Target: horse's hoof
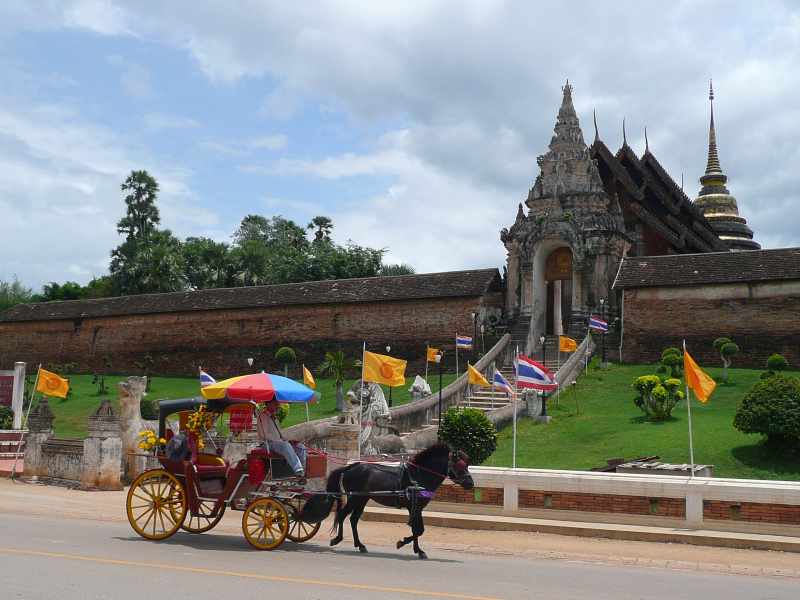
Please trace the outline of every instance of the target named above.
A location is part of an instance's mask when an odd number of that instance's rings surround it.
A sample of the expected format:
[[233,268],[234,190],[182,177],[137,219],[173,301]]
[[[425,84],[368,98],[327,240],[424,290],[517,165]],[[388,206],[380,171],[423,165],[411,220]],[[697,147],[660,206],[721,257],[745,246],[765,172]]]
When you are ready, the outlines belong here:
[[331,539],[330,542],[330,546],[332,547],[337,545],[341,540],[333,539]]
[[420,551],[418,554],[419,559],[424,560],[425,560],[429,557],[427,555],[424,551]]
[[363,553],[368,553],[368,552],[367,548],[363,545],[362,545],[358,547],[360,552]]
[[398,541],[396,544],[396,548],[399,549],[401,549],[404,545],[402,541]]

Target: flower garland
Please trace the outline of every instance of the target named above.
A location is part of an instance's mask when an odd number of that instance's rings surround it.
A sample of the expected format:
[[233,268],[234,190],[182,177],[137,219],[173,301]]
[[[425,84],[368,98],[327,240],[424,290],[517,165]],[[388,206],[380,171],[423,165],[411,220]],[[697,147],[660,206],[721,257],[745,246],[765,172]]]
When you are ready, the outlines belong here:
[[205,406],[201,405],[194,411],[190,414],[187,420],[186,427],[187,431],[193,434],[196,440],[198,450],[202,450],[205,446],[203,439],[204,432],[210,429],[213,425],[215,417],[214,414],[207,411]]
[[141,438],[137,445],[141,450],[149,451],[157,447],[165,446],[166,442],[165,438],[158,438],[153,430],[146,429],[139,432],[138,437]]

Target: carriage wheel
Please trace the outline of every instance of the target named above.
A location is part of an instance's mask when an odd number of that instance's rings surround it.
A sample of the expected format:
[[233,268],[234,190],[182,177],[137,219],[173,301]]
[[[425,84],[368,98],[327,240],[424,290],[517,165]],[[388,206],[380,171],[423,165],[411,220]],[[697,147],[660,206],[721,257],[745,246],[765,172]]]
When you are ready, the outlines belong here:
[[302,504],[298,502],[292,502],[288,508],[289,528],[288,526],[287,538],[292,541],[298,543],[308,541],[316,535],[320,528],[322,523],[318,522],[313,524],[307,523],[299,519],[299,515],[301,511]]
[[278,547],[285,540],[288,530],[288,514],[282,503],[272,498],[261,498],[249,504],[244,512],[242,520],[242,527],[245,538],[252,546],[260,550],[272,550]]
[[192,533],[202,533],[210,530],[219,523],[224,514],[226,506],[222,504],[217,515],[212,517],[211,515],[216,504],[214,501],[200,500],[198,506],[197,514],[192,514],[191,511],[187,511],[183,522],[180,527],[186,531]]
[[126,506],[128,519],[133,529],[142,537],[152,540],[162,540],[168,538],[177,531],[185,517],[187,508],[186,498],[183,486],[173,475],[161,468],[142,473],[132,483],[129,489]]

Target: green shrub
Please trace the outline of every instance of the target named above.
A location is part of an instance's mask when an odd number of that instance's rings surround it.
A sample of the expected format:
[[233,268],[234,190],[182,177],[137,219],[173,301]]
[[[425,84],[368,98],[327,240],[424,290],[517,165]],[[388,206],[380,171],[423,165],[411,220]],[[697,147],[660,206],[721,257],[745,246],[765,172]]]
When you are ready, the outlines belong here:
[[727,384],[728,380],[728,369],[731,364],[731,360],[733,356],[739,353],[740,349],[731,339],[725,337],[721,337],[714,340],[713,345],[714,348],[719,354],[723,364],[723,379]]
[[757,433],[766,437],[770,445],[782,449],[800,450],[800,380],[780,374],[758,381],[747,393],[738,407],[734,420],[734,427],[744,433]]
[[683,354],[677,347],[668,347],[661,353],[661,364],[669,373],[670,377],[675,377],[680,375],[683,362]]
[[774,373],[782,371],[788,369],[788,362],[784,356],[778,353],[774,353],[768,357],[766,364],[767,368],[769,372]]
[[0,404],[0,429],[11,429],[13,426],[13,411],[8,407]]
[[289,405],[285,403],[281,403],[277,412],[276,415],[278,422],[281,423],[288,417],[289,413]]
[[669,418],[674,407],[684,396],[683,392],[679,389],[681,385],[681,380],[676,378],[669,378],[662,380],[658,375],[646,375],[637,378],[632,385],[639,395],[634,400],[634,404],[650,419],[658,421]]
[[475,465],[483,463],[495,450],[497,446],[497,431],[494,425],[482,411],[468,408],[464,409],[451,408],[444,415],[439,430],[439,438],[455,450],[461,450],[468,455],[470,464]]
[[147,398],[143,398],[140,403],[140,410],[141,418],[147,420],[157,420],[159,417],[159,404],[157,400]]
[[290,364],[296,363],[297,359],[295,351],[291,347],[283,346],[278,349],[275,354],[275,359],[282,363],[284,367],[284,376],[288,378],[288,369]]

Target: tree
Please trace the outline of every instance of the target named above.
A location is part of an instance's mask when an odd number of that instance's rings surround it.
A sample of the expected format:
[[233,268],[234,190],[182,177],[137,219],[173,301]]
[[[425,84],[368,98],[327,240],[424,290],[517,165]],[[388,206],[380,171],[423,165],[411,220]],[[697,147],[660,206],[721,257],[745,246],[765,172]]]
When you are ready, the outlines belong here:
[[739,352],[739,347],[728,338],[724,337],[721,337],[714,340],[713,345],[714,349],[719,353],[723,364],[723,379],[727,384],[728,380],[728,369],[732,361],[731,358]]
[[470,464],[478,465],[484,462],[495,450],[497,446],[497,431],[494,425],[482,411],[471,408],[461,409],[451,408],[444,415],[438,433],[440,439],[445,442],[454,450],[461,450],[468,455]]
[[394,276],[415,274],[415,269],[411,266],[404,263],[398,264],[385,264],[381,266],[378,274],[381,276]]
[[136,240],[140,242],[147,239],[157,228],[160,222],[160,216],[156,203],[159,186],[156,180],[146,170],[132,171],[121,187],[122,192],[128,192],[124,199],[126,206],[126,215],[117,224],[118,233],[125,235],[127,240]]
[[678,402],[684,398],[684,394],[680,390],[681,380],[671,377],[663,380],[656,375],[647,375],[636,378],[632,387],[637,391],[638,395],[634,400],[634,404],[650,419],[657,421],[665,420],[669,418],[673,409]]
[[330,234],[333,228],[333,224],[330,218],[323,216],[315,216],[307,226],[307,229],[312,230],[316,230],[314,234],[314,242],[330,241]]
[[288,378],[288,370],[289,364],[293,364],[296,363],[297,359],[295,351],[291,347],[285,346],[278,348],[275,354],[275,359],[282,363],[284,367],[284,376]]
[[112,252],[112,258],[110,266],[115,292],[121,295],[148,293],[181,291],[186,289],[187,285],[183,255],[181,249],[181,242],[168,230],[152,232],[147,242],[141,244],[134,240],[127,240]]
[[768,357],[766,364],[768,371],[773,374],[788,369],[789,363],[783,355],[776,353],[774,353]]
[[24,286],[15,275],[12,281],[0,281],[0,313],[17,304],[31,302],[33,298],[33,294],[31,289]]
[[670,347],[665,349],[662,353],[660,362],[669,373],[669,377],[679,377],[681,373],[681,367],[683,364],[683,354],[677,347]]
[[331,352],[326,352],[324,362],[319,366],[320,373],[324,376],[331,376],[335,379],[336,393],[336,410],[341,412],[345,409],[343,385],[346,373],[355,367],[355,361],[347,358],[341,350]]
[[240,246],[246,242],[251,241],[257,241],[265,244],[268,240],[271,227],[269,220],[263,216],[250,214],[243,218],[237,230],[232,236],[235,245]]
[[201,289],[225,287],[233,285],[234,274],[236,269],[232,254],[228,245],[205,237],[188,237],[181,246],[187,283],[193,289]]
[[755,384],[745,396],[739,406],[734,418],[734,427],[744,433],[757,433],[766,437],[769,446],[779,451],[800,451],[800,380],[779,373]]
[[59,284],[55,282],[51,282],[43,286],[43,291],[40,297],[40,301],[48,302],[49,301],[75,300],[87,297],[88,293],[88,289],[75,282],[68,281],[62,284]]

